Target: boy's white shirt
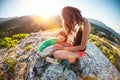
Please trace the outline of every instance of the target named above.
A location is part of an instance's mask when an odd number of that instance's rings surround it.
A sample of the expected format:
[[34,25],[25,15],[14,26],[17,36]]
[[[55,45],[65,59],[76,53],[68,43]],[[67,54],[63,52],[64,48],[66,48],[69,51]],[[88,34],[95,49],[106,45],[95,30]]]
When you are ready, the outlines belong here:
[[40,52],[39,51],[39,55],[42,57],[45,57],[50,54],[51,54],[51,53],[53,50],[54,45],[50,45],[52,46],[49,46],[42,50],[44,51]]
[[52,52],[54,47],[54,45],[50,45],[52,46],[49,46],[42,50],[44,51],[41,52]]

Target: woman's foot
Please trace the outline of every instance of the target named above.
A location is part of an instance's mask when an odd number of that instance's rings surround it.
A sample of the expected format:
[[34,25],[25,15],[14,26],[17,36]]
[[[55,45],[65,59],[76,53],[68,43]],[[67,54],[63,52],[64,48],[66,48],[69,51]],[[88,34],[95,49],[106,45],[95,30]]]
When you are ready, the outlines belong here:
[[73,64],[74,62],[75,64],[76,60],[75,56],[69,56],[68,59],[69,63]]

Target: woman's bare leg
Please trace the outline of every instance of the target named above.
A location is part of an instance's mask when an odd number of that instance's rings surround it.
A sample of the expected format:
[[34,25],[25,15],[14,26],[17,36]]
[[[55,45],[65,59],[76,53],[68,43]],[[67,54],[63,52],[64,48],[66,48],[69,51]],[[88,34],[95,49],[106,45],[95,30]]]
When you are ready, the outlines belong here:
[[[71,63],[75,61],[77,58],[78,57],[76,53],[74,52],[72,52],[64,50],[59,50],[53,53],[54,57],[58,59],[67,60],[71,62]],[[71,59],[71,60],[70,61],[70,59]]]

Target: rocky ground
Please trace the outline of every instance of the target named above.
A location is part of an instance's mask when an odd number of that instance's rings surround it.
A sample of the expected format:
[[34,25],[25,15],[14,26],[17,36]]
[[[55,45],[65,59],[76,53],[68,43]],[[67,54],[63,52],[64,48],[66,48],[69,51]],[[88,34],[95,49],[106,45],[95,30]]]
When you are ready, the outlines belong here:
[[59,64],[57,65],[51,64],[45,61],[43,58],[39,57],[37,48],[41,42],[47,38],[52,37],[50,36],[55,36],[55,32],[43,32],[42,31],[35,33],[31,33],[28,37],[21,40],[19,42],[16,47],[9,49],[0,49],[0,80],[120,80],[120,74],[116,68],[115,67],[101,51],[94,45],[89,42],[87,44],[86,54],[80,59],[75,63],[77,64],[72,64],[68,66],[63,64]]

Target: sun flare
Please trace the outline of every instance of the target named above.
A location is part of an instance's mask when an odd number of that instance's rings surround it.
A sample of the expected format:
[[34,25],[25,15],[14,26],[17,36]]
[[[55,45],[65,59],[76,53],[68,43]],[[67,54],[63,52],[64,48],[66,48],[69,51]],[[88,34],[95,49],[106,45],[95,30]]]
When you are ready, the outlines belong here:
[[29,10],[29,14],[35,14],[40,16],[46,19],[47,18],[53,15],[57,15],[56,14],[57,9],[56,11],[57,7],[56,9],[57,3],[53,3],[52,1],[48,0],[29,0],[28,4],[27,5],[27,9]]

